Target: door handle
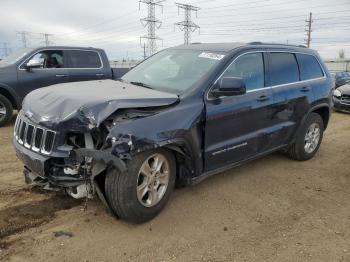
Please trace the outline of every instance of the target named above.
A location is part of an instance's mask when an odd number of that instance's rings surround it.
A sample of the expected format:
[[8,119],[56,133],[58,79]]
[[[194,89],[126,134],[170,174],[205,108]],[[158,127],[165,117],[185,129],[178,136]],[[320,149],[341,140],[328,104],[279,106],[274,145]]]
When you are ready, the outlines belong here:
[[299,90],[302,92],[309,92],[311,90],[310,87],[304,87]]
[[96,76],[99,77],[104,77],[106,75],[102,73],[97,73]]
[[69,75],[63,74],[56,74],[56,77],[61,78],[66,77]]
[[261,96],[256,100],[259,102],[263,102],[268,100],[271,98],[268,96],[263,95]]

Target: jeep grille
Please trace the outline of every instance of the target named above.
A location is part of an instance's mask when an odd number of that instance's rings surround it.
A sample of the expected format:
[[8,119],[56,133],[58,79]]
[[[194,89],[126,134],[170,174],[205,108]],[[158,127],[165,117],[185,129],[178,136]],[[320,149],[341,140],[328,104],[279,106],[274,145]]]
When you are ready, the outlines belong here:
[[21,115],[18,115],[15,125],[14,130],[14,136],[17,142],[20,144],[33,151],[48,155],[52,152],[53,147],[56,134],[55,132],[42,127],[31,123],[21,118]]

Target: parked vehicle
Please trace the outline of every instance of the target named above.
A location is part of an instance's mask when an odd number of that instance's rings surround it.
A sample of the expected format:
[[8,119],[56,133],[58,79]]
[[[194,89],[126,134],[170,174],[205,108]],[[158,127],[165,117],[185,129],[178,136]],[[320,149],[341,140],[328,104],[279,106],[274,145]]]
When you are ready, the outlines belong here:
[[334,109],[337,111],[345,111],[350,112],[350,84],[345,84],[347,85],[343,85],[334,90],[333,95],[333,99]]
[[90,48],[66,47],[51,46],[53,47],[29,48],[18,51],[7,57],[0,62],[0,126],[6,124],[11,118],[13,113],[13,109],[20,109],[23,98],[30,92],[38,88],[60,83],[115,78],[110,66],[106,53],[102,49]]
[[302,161],[312,158],[318,150],[329,121],[333,80],[317,53],[304,47],[256,43],[246,44],[195,44],[166,49],[145,60],[117,81],[108,80],[61,84],[34,91],[27,96],[16,121],[13,140],[18,156],[25,165],[25,178],[28,183],[50,189],[65,189],[72,197],[91,197],[96,192],[104,204],[117,216],[132,222],[144,222],[156,216],[168,201],[175,184],[182,185],[192,184],[219,172],[278,150],[286,150],[291,158]]
[[336,72],[334,76],[335,82],[335,87],[337,88],[344,85],[348,83],[350,83],[350,73],[348,72],[337,72],[337,74]]

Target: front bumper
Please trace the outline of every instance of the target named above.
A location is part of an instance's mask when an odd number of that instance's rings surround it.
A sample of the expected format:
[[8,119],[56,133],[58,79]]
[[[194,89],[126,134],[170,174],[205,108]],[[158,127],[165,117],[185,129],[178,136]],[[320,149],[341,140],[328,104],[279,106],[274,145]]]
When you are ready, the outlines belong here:
[[[27,184],[35,185],[52,189],[53,188],[69,188],[76,187],[80,185],[88,183],[95,184],[94,178],[110,167],[116,168],[119,172],[124,173],[126,172],[126,168],[125,164],[122,160],[111,154],[111,151],[103,151],[91,149],[80,149],[72,150],[69,157],[60,159],[61,160],[80,165],[79,173],[75,175],[69,175],[64,172],[64,166],[56,167],[53,163],[57,159],[34,152],[26,148],[17,142],[14,137],[13,142],[17,156],[24,164],[24,173]],[[86,159],[89,159],[90,163],[90,168],[86,168]]]
[[333,100],[334,108],[335,109],[339,111],[343,111],[350,112],[350,101],[345,101],[333,96]]
[[[24,174],[26,183],[34,186],[38,186],[43,187],[47,189],[54,189],[75,187],[82,184],[86,183],[86,178],[79,176],[70,176],[63,173],[63,168],[59,168],[53,169],[52,162],[51,164],[52,158],[51,157],[42,155],[39,153],[34,152],[26,148],[21,145],[14,139],[13,144],[14,144],[17,157],[23,162],[24,166]],[[53,170],[57,171],[54,174]]]
[[48,171],[49,167],[49,161],[50,157],[42,155],[38,153],[32,151],[24,147],[17,142],[15,138],[13,138],[13,142],[15,149],[17,157],[24,163],[25,168],[26,168],[37,175],[41,177],[45,177],[45,175]]

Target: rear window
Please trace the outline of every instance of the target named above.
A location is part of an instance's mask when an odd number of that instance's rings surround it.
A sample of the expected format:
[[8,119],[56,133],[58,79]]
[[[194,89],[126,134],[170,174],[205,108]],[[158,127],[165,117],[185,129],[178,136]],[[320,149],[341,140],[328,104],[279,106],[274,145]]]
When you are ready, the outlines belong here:
[[305,54],[296,54],[296,56],[298,60],[300,71],[300,76],[301,80],[306,80],[318,78],[323,77],[323,72],[317,60],[314,56]]
[[281,53],[276,52],[276,53],[269,53],[270,58],[268,78],[268,86],[272,86],[291,83],[299,81],[299,72],[298,65],[295,58],[294,54],[290,53]]
[[70,63],[69,67],[72,68],[98,68],[102,67],[101,61],[99,56],[97,52],[93,51],[73,50],[72,49],[69,53],[68,58]]

